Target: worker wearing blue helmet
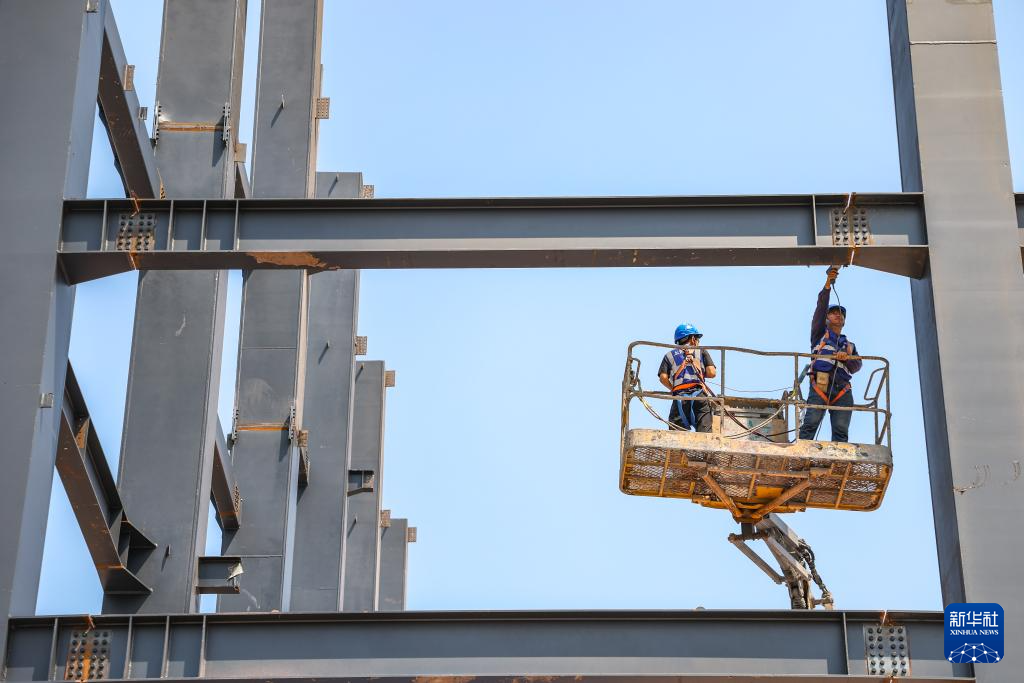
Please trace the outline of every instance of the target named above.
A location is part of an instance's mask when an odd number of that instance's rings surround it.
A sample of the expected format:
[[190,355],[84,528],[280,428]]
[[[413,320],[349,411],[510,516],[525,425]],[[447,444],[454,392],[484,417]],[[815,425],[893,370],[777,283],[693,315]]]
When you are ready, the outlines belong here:
[[829,413],[832,431],[832,441],[847,442],[852,410],[831,410],[830,406],[852,407],[854,403],[851,387],[852,375],[860,370],[862,366],[856,347],[843,333],[847,309],[839,304],[829,305],[831,289],[838,275],[838,267],[830,267],[828,271],[825,285],[819,294],[811,326],[811,343],[812,353],[824,357],[813,360],[810,367],[810,388],[807,399],[807,404],[823,406],[821,408],[807,407],[799,435],[801,439],[814,439],[827,409]]
[[677,400],[672,402],[669,418],[669,422],[672,428],[683,430],[694,429],[699,432],[712,432],[712,407],[707,399],[704,384],[705,378],[714,378],[718,372],[708,352],[702,349],[698,355],[695,348],[699,345],[702,335],[693,324],[684,323],[675,328],[674,343],[685,348],[671,349],[665,356],[659,369],[659,380],[673,395],[686,397],[692,400]]

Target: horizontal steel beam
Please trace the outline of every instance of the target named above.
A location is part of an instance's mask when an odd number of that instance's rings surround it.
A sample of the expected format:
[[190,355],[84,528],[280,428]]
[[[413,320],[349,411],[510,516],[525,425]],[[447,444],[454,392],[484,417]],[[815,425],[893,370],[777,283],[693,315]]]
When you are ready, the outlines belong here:
[[112,10],[106,11],[104,21],[104,36],[97,98],[102,120],[105,125],[127,196],[134,192],[138,198],[160,197],[161,184],[149,136],[140,114],[140,105],[131,80],[131,71],[134,67],[129,68]]
[[426,268],[813,265],[854,262],[865,267],[916,277],[923,274],[927,256],[925,223],[919,194],[858,195],[856,206],[866,212],[873,243],[855,250],[833,244],[830,214],[846,205],[846,195],[597,198],[196,200],[147,201],[138,214],[127,200],[86,200],[65,202],[60,255],[66,278],[75,283],[134,269],[311,268]]
[[[63,400],[59,408],[62,412],[56,460],[56,466],[95,566],[104,592],[108,594],[147,594],[151,590],[133,572],[138,557],[153,550],[156,546],[126,518],[120,497],[71,365],[68,364]],[[54,399],[44,397],[44,403]]]
[[[250,613],[197,615],[93,616],[88,639],[99,639],[105,647],[106,678],[243,679],[294,681],[357,679],[468,676],[624,676],[633,675],[703,677],[734,675],[736,680],[839,680],[882,680],[879,674],[870,679],[868,628],[877,628],[883,615],[875,612],[804,611],[685,611],[295,613]],[[7,669],[8,681],[40,681],[63,677],[75,632],[85,628],[85,617],[29,618],[11,619]],[[904,626],[914,681],[950,680],[957,674],[944,657],[942,612],[888,612],[885,625]]]
[[241,498],[233,472],[231,458],[222,428],[218,421],[216,428],[216,434],[213,469],[211,483],[211,501],[214,507],[218,524],[222,531],[238,530],[241,519]]

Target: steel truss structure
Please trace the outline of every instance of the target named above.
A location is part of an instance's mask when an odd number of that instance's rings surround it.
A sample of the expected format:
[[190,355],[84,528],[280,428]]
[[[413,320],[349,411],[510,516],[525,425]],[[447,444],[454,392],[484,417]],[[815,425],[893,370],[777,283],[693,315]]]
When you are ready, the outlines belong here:
[[[286,681],[541,676],[548,680],[649,676],[673,680],[736,681],[1017,680],[1013,662],[974,668],[941,657],[941,613],[869,614],[848,612],[460,613],[343,612],[403,608],[407,524],[378,513],[347,548],[342,533],[379,506],[384,387],[390,382],[382,364],[355,360],[359,268],[830,264],[851,255],[857,264],[911,277],[943,602],[999,602],[1005,607],[1008,659],[1024,649],[1024,588],[1019,580],[1021,544],[1007,544],[998,523],[1022,517],[1024,500],[1014,485],[965,490],[978,472],[1008,470],[1024,439],[1024,348],[1006,341],[1024,338],[1021,198],[1013,196],[991,3],[887,0],[903,194],[862,196],[375,200],[359,174],[315,173],[317,124],[331,105],[320,93],[321,0],[263,0],[252,182],[236,134],[246,0],[166,0],[153,143],[148,137],[108,0],[3,0],[0,11],[0,321],[0,433],[4,434],[0,545],[0,644],[6,680],[137,678]],[[141,271],[121,471],[114,487],[67,359],[75,283],[127,270]],[[33,618],[54,464],[97,535],[87,537],[106,591],[103,617]],[[247,270],[235,422],[222,431],[215,414],[227,267]],[[83,201],[97,100],[130,200]],[[224,558],[202,558],[206,502],[212,495],[224,533]],[[201,592],[217,592],[219,615],[195,614]]]

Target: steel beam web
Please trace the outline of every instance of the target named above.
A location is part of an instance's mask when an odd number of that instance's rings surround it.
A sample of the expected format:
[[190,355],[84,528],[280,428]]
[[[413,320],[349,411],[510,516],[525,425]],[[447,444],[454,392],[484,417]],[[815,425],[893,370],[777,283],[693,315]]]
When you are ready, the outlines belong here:
[[392,518],[389,526],[380,528],[380,563],[377,602],[377,609],[381,611],[401,611],[406,609],[406,596],[408,553],[408,519]]
[[106,12],[104,28],[105,32],[99,84],[98,100],[101,117],[106,128],[118,169],[124,185],[126,197],[134,195],[140,198],[152,198],[161,196],[162,185],[150,139],[140,114],[140,106],[133,85],[129,82],[128,65],[113,12]]
[[690,266],[799,265],[850,263],[915,277],[923,275],[927,243],[920,194],[858,195],[857,202],[869,225],[871,243],[854,250],[833,236],[832,217],[846,205],[846,195],[579,198],[274,200],[259,199],[224,202],[149,202],[144,215],[152,218],[151,239],[134,249],[118,238],[121,220],[131,212],[130,203],[117,200],[67,203],[61,248],[62,262],[72,281],[80,281],[130,269],[195,268],[301,268],[324,270],[337,268]]
[[[943,602],[998,602],[1007,607],[1005,644],[1009,653],[1024,647],[1024,589],[1018,577],[1024,551],[1019,543],[1008,543],[999,520],[1018,520],[1024,513],[1024,500],[1013,472],[1024,438],[1024,385],[1020,380],[1024,346],[1009,341],[1024,338],[1024,289],[1017,210],[1014,204],[992,8],[991,3],[953,3],[942,0],[888,0],[900,156],[904,189],[923,192],[928,225],[928,272],[911,285]],[[1018,680],[1018,672],[1006,667],[982,666],[975,672],[980,682]]]
[[[298,682],[361,680],[391,677],[398,681],[461,680],[485,676],[515,677],[534,676],[545,681],[558,677],[673,676],[675,681],[833,681],[880,681],[878,673],[871,676],[867,662],[875,641],[868,640],[868,630],[881,628],[879,612],[737,610],[621,611],[418,612],[172,615],[156,620],[142,616],[93,618],[92,629],[107,638],[110,678],[159,678],[167,680],[240,680]],[[72,632],[85,628],[82,617],[18,619],[12,628],[12,655],[7,668],[9,681],[44,681],[65,669]],[[952,681],[952,666],[942,655],[942,612],[893,612],[885,614],[886,626],[903,627],[914,681]]]
[[60,239],[54,224],[63,197],[82,197],[86,193],[103,37],[103,19],[109,9],[105,0],[88,9],[81,3],[40,3],[35,0],[6,0],[0,4],[0,92],[4,93],[0,116],[0,238],[4,246],[0,254],[0,386],[0,432],[3,436],[3,477],[0,492],[0,517],[3,521],[0,558],[0,653],[4,653],[9,614],[31,614],[35,608],[60,421],[75,289],[66,285],[51,253]]
[[385,370],[383,361],[358,361],[356,365],[351,453],[348,467],[346,487],[348,499],[343,527],[345,540],[345,577],[343,607],[345,611],[370,612],[378,609],[377,598],[381,562],[380,547],[381,489],[383,462],[383,451],[385,390]]
[[[103,607],[104,612],[189,612],[198,610],[196,589],[198,558],[204,550],[218,426],[217,412],[228,272],[214,269],[200,272],[144,272],[139,279],[122,445],[119,485],[126,508],[142,531],[159,546],[138,571],[140,579],[154,591],[146,596],[106,595]],[[169,0],[165,2],[154,129],[157,138],[155,152],[168,196],[233,197],[235,171],[234,152],[237,107],[240,95],[246,0]]]
[[[218,611],[262,611],[291,609],[301,438],[304,410],[303,394],[307,360],[306,331],[311,284],[306,272],[299,270],[273,272],[248,270],[244,275],[242,315],[236,396],[234,473],[245,492],[245,523],[239,530],[223,535],[222,554],[241,556],[245,570],[241,595],[218,597]],[[314,191],[316,124],[313,98],[318,94],[323,0],[264,0],[262,7],[251,185],[253,197],[309,197]],[[331,580],[307,587],[314,591],[336,592],[341,570],[334,571]],[[328,599],[327,609],[336,609],[337,599]],[[298,568],[300,578],[309,569]],[[316,599],[303,593],[303,599]]]
[[[345,552],[344,517],[348,506],[347,485],[353,426],[353,368],[358,311],[359,271],[346,270],[311,274],[309,278],[309,310],[306,340],[306,364],[303,396],[302,423],[309,474],[297,500],[291,606],[294,611],[336,611],[341,609],[345,576]],[[317,173],[317,191],[337,197],[359,197],[362,187],[361,174],[323,174]]]

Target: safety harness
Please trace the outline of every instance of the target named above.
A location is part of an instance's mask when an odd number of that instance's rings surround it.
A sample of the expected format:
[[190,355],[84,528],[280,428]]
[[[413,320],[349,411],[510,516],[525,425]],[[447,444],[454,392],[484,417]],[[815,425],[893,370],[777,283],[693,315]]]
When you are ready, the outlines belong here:
[[[819,358],[814,360],[812,367],[815,372],[815,376],[812,380],[811,387],[827,405],[831,405],[849,391],[852,385],[849,380],[845,380],[845,385],[831,400],[821,386],[825,385],[828,389],[828,393],[831,393],[831,388],[840,370],[849,378],[850,374],[843,362],[836,359]],[[831,356],[843,347],[848,353],[852,353],[852,347],[845,335],[836,335],[826,328],[824,335],[816,347],[812,350],[813,354]],[[818,376],[828,374],[828,382],[816,381]],[[827,370],[818,370],[823,366]],[[834,335],[835,343],[831,342]]]
[[689,393],[689,390],[701,387],[703,383],[702,363],[695,357],[691,362],[687,360],[683,351],[679,349],[672,349],[671,354],[677,369],[672,376],[672,394]]

